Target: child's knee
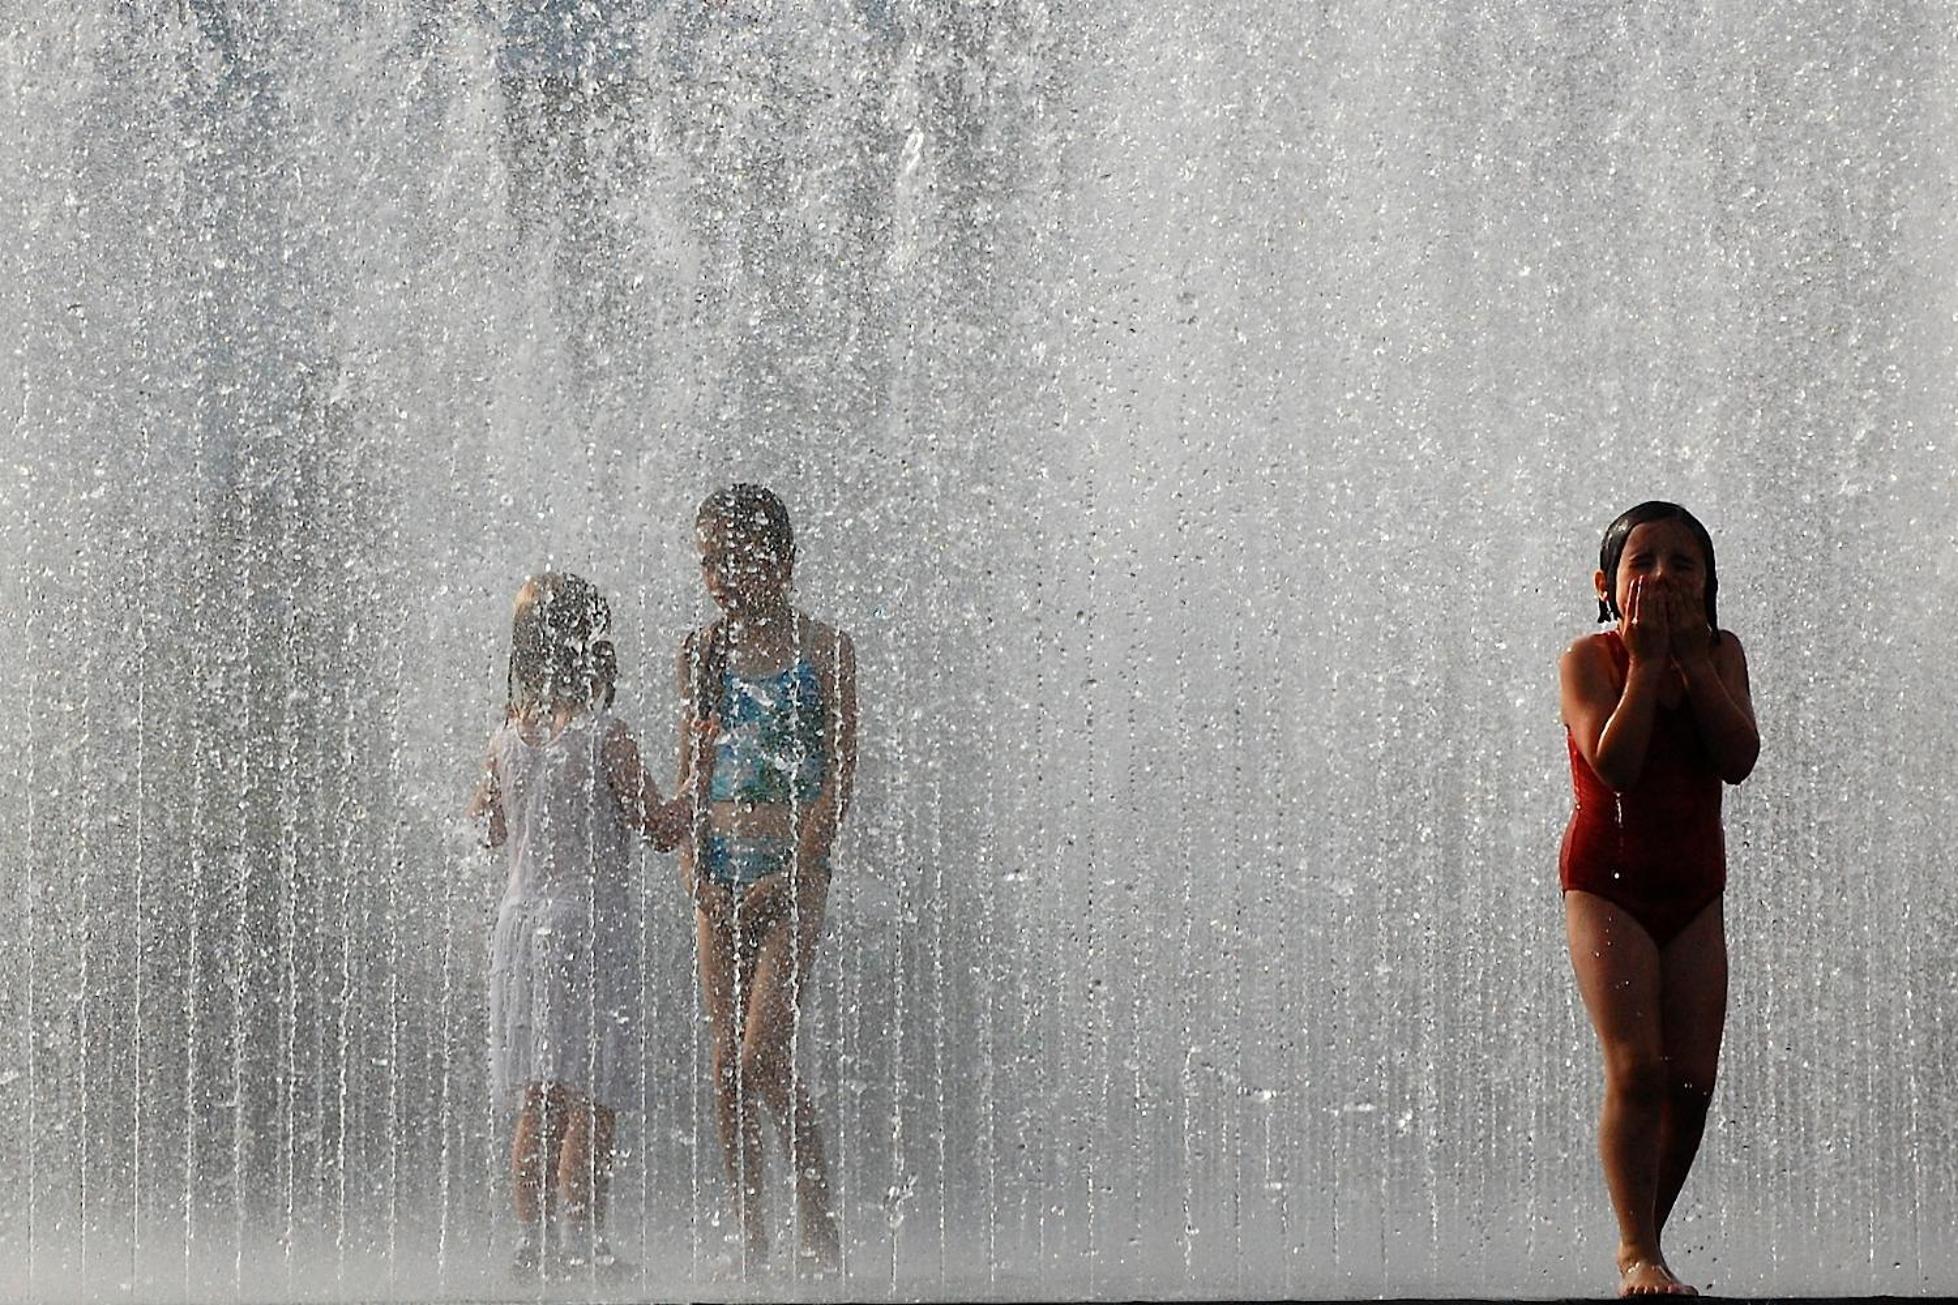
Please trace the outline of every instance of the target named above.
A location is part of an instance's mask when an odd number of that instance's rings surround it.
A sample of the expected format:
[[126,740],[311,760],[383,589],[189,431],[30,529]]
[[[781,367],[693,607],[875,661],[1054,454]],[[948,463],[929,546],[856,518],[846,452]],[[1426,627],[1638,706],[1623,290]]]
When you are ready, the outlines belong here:
[[786,1095],[786,1077],[783,1071],[783,1058],[773,1050],[753,1048],[744,1051],[741,1060],[742,1077],[745,1088],[773,1104]]
[[1607,1065],[1608,1088],[1622,1101],[1633,1106],[1656,1108],[1662,1104],[1668,1095],[1670,1074],[1662,1057],[1640,1053],[1626,1053],[1609,1058]]

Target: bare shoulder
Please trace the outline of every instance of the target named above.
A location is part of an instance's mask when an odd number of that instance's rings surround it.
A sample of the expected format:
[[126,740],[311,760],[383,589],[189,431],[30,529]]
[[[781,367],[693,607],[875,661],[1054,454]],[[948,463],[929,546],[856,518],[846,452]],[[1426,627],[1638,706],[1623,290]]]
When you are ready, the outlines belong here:
[[1559,668],[1562,675],[1585,674],[1600,670],[1609,675],[1613,666],[1609,648],[1609,636],[1605,633],[1600,632],[1578,636],[1559,657]]
[[623,793],[637,786],[637,776],[643,765],[637,741],[624,721],[614,715],[605,723],[601,751],[601,757],[615,789]]
[[1621,674],[1611,650],[1609,636],[1604,633],[1593,633],[1574,640],[1559,660],[1559,695],[1562,717],[1567,725],[1575,726],[1583,721],[1597,719],[1611,711],[1623,692]]
[[854,665],[854,647],[848,633],[834,626],[804,614],[801,618],[800,643],[804,649],[829,668],[840,669]]

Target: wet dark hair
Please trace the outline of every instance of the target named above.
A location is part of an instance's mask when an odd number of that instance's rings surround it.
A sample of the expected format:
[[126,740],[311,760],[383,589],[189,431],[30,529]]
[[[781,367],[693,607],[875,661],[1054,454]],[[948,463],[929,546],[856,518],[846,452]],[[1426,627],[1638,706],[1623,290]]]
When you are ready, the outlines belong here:
[[609,604],[590,582],[570,573],[546,572],[530,577],[518,593],[514,608],[505,715],[512,718],[539,707],[588,707],[601,697],[608,703],[616,673],[616,653],[604,637],[612,621]]
[[594,676],[602,696],[602,706],[609,709],[615,703],[619,673],[616,647],[610,639],[599,639],[591,645]]
[[1630,534],[1640,525],[1669,520],[1681,521],[1695,537],[1703,553],[1706,568],[1704,598],[1706,620],[1717,641],[1719,628],[1717,616],[1717,572],[1714,547],[1710,535],[1702,523],[1683,507],[1675,503],[1655,500],[1641,503],[1621,514],[1606,530],[1600,549],[1599,569],[1605,574],[1605,594],[1598,599],[1598,623],[1621,619],[1622,615],[1616,600],[1616,574]]
[[795,554],[794,536],[787,509],[780,498],[764,486],[750,483],[737,483],[716,491],[703,500],[696,516],[696,526],[702,528],[717,523],[731,539],[744,547],[753,549],[786,568],[792,568]]
[[[713,492],[701,504],[696,515],[697,530],[716,526],[738,547],[755,551],[792,576],[795,554],[794,534],[786,506],[776,494],[760,484],[737,483]],[[718,701],[728,666],[730,635],[725,618],[716,618],[704,639],[695,640],[692,669],[696,717],[706,719],[718,709]]]

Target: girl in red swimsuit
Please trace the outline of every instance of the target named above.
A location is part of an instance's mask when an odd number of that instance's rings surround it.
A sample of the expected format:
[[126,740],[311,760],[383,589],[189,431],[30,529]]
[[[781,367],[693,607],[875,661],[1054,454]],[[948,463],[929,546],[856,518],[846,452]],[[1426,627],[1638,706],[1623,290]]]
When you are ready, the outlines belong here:
[[1648,501],[1623,514],[1606,530],[1595,579],[1600,621],[1617,621],[1613,629],[1578,639],[1560,659],[1560,693],[1576,800],[1559,859],[1570,951],[1580,993],[1602,1044],[1607,1082],[1598,1138],[1606,1181],[1619,1226],[1620,1294],[1698,1294],[1666,1265],[1659,1238],[1698,1150],[1711,1096],[1725,1016],[1727,967],[1721,899],[1726,865],[1720,815],[1723,783],[1739,783],[1751,772],[1760,746],[1739,639],[1717,627],[1715,551],[1703,525],[1677,504]]

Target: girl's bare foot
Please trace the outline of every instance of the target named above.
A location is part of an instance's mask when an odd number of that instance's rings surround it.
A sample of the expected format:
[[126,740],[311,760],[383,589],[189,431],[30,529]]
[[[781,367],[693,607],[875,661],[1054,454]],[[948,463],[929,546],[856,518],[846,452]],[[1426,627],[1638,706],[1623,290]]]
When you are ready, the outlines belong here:
[[1621,1281],[1619,1297],[1649,1295],[1698,1295],[1697,1290],[1676,1277],[1658,1254],[1621,1250],[1618,1259]]

